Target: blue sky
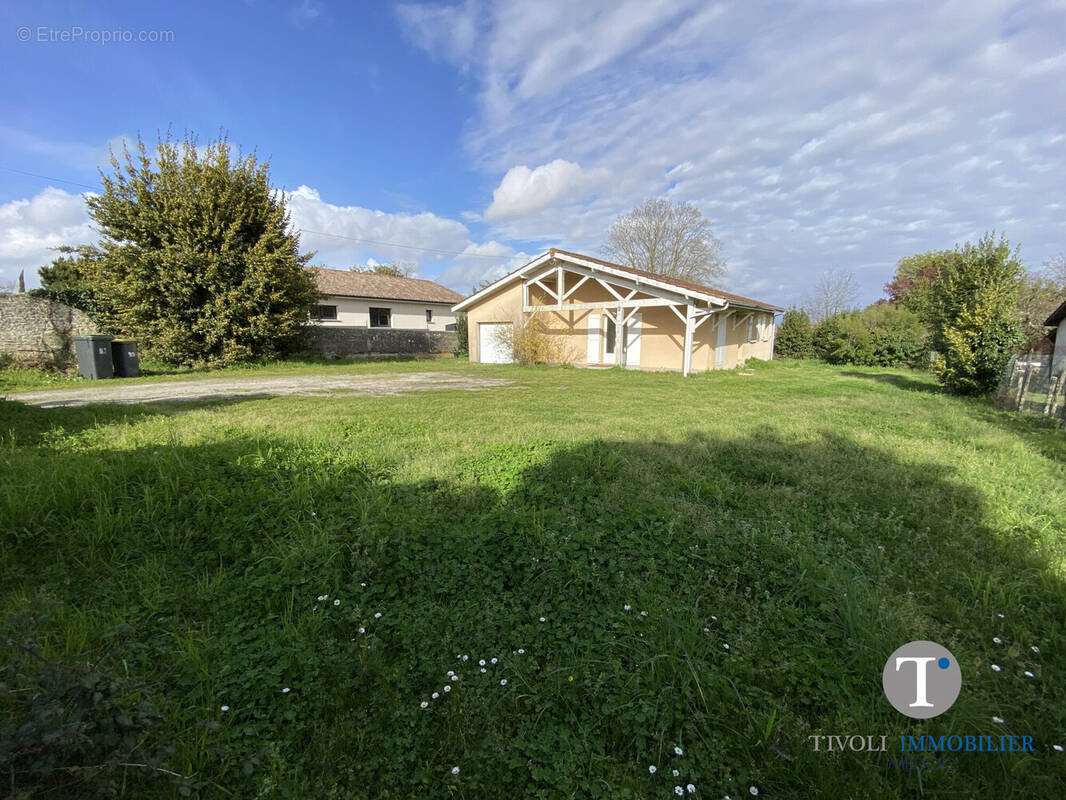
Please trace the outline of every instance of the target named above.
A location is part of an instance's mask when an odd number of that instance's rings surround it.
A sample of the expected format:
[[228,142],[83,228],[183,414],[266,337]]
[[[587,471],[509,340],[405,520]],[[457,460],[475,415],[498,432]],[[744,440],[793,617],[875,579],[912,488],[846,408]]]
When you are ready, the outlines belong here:
[[[233,143],[269,159],[274,184],[288,193],[294,224],[305,231],[302,241],[324,267],[406,260],[421,274],[465,291],[477,280],[499,274],[552,245],[596,254],[611,220],[648,196],[694,202],[712,222],[730,266],[722,287],[785,305],[804,300],[811,280],[829,267],[852,269],[872,302],[901,256],[975,238],[993,227],[1022,245],[1023,260],[1033,269],[1066,250],[1066,9],[1061,2],[800,2],[787,5],[654,0],[420,3],[258,2],[240,3],[7,3],[1,10],[0,169],[0,281],[48,262],[51,246],[94,240],[80,194],[95,185],[109,147],[139,133],[152,142],[162,129],[211,139],[222,129]],[[118,32],[134,41],[88,41]]]

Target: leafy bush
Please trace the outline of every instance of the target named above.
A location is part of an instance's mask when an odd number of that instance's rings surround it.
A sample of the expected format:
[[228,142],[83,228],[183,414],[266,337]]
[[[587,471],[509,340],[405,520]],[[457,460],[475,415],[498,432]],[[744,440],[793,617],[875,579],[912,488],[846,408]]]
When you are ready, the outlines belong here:
[[194,788],[192,781],[163,766],[175,750],[154,740],[154,728],[161,717],[146,696],[143,682],[127,673],[126,658],[141,647],[129,638],[134,629],[123,625],[103,637],[108,648],[82,657],[81,663],[68,665],[46,658],[34,641],[51,604],[37,598],[28,611],[15,620],[22,640],[0,634],[0,645],[12,656],[0,669],[0,705],[6,719],[0,729],[0,774],[5,785],[19,798],[53,795],[76,796],[114,794],[120,786],[129,787],[162,779],[175,782],[184,794]]
[[784,313],[782,322],[776,333],[774,348],[776,355],[782,358],[809,358],[814,357],[813,330],[809,316],[806,311],[793,307]]
[[976,245],[968,243],[940,270],[931,286],[926,318],[932,331],[933,346],[940,356],[934,364],[934,373],[940,382],[956,393],[965,394],[993,393],[1012,354],[1024,341],[1017,312],[1018,292],[1023,269],[1017,253],[1002,236],[997,242],[992,234],[986,234]]
[[926,364],[928,357],[927,336],[918,316],[897,305],[881,304],[856,312],[848,312],[831,317],[820,324],[814,333],[814,349],[819,357],[833,364],[849,364],[865,366],[899,366],[920,367]]

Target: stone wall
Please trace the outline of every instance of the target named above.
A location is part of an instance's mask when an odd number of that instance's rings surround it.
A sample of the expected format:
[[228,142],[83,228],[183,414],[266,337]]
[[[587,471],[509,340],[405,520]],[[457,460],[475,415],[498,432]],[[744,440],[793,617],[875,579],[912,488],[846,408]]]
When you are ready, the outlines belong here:
[[454,331],[435,331],[380,328],[325,326],[313,326],[308,333],[308,351],[313,355],[330,358],[341,357],[419,356],[454,352],[457,346],[457,337]]
[[66,363],[74,359],[73,336],[98,332],[98,327],[85,313],[55,301],[21,293],[17,294],[0,294],[0,353],[12,355],[17,361]]

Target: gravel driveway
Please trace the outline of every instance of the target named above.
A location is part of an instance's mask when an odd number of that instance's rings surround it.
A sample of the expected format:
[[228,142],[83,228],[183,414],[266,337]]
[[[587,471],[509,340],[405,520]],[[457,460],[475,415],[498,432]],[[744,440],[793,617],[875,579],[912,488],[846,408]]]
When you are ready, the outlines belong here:
[[106,381],[90,387],[74,389],[56,389],[8,394],[7,398],[40,407],[73,406],[102,403],[132,404],[157,402],[209,400],[219,398],[282,395],[312,396],[329,394],[371,396],[383,396],[442,389],[481,390],[510,385],[510,380],[444,372],[350,375],[306,375],[267,377],[239,377],[196,379],[124,384],[118,381]]

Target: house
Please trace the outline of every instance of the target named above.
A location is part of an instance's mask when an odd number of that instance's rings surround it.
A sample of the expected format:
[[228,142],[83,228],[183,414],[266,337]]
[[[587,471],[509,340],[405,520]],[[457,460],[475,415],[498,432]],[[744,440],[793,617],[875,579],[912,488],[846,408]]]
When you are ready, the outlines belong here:
[[690,372],[734,367],[749,358],[772,359],[777,306],[693,283],[554,248],[452,307],[455,312],[467,312],[470,361],[485,363],[506,363],[513,359],[506,346],[508,326],[524,325],[535,315],[549,336],[557,337],[568,363],[587,365],[611,365]]
[[453,305],[462,299],[462,295],[432,281],[344,270],[315,268],[316,281],[321,297],[309,313],[313,323],[308,332],[307,353],[324,357],[379,357],[436,355],[453,352],[458,348]]
[[455,314],[451,307],[464,296],[459,293],[428,280],[343,270],[315,268],[318,289],[323,296],[311,312],[312,320],[322,326],[373,328],[393,328],[407,330],[440,331],[454,330]]
[[1054,341],[1054,349],[1052,357],[1052,374],[1058,374],[1066,365],[1066,300],[1048,317],[1044,324],[1055,329],[1049,335]]

